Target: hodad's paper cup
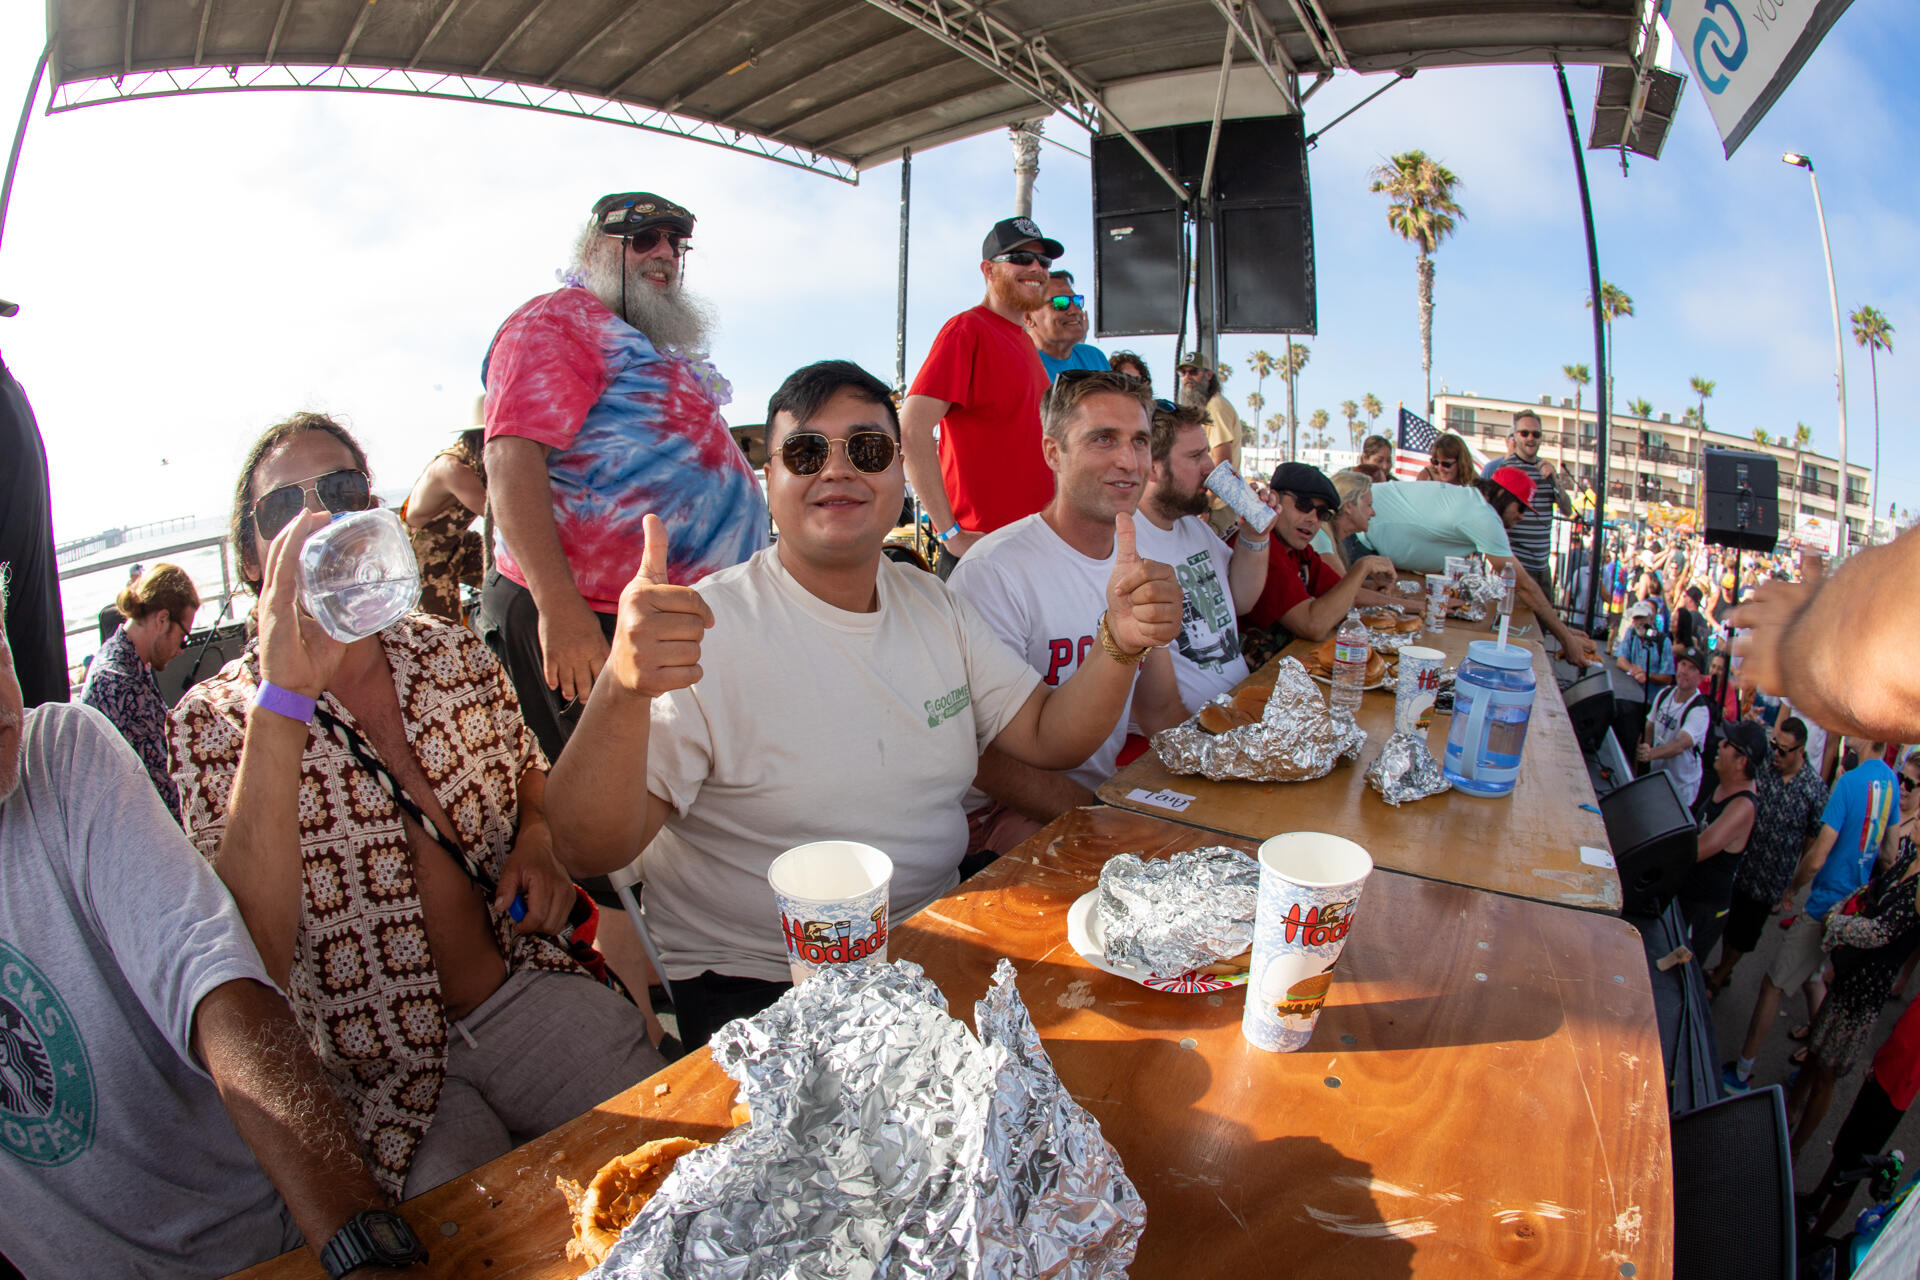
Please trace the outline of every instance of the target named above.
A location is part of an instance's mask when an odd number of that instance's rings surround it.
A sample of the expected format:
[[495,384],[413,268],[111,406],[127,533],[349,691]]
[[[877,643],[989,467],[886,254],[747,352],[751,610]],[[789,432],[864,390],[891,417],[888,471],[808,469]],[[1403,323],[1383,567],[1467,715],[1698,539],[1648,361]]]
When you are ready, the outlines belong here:
[[861,843],[835,840],[811,843],[788,850],[773,861],[767,875],[775,897],[793,981],[798,984],[820,967],[862,960],[886,961],[890,883],[893,870],[892,860],[880,850]]
[[1337,836],[1312,832],[1290,832],[1272,837],[1259,848],[1260,885],[1242,1034],[1255,1047],[1274,1052],[1291,1052],[1307,1044],[1332,980],[1332,971],[1345,943],[1363,885],[1373,868],[1371,856],[1356,843]]
[[1394,732],[1415,732],[1429,725],[1439,686],[1439,676],[1447,655],[1441,650],[1419,646],[1403,645],[1398,654],[1394,724]]

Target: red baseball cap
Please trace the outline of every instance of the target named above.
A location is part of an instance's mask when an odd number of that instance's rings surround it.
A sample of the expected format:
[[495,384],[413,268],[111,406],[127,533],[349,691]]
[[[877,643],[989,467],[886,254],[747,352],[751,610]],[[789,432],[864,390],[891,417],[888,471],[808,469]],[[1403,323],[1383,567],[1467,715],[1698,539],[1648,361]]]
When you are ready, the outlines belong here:
[[1506,466],[1496,470],[1490,478],[1492,483],[1506,490],[1519,500],[1522,506],[1531,511],[1535,488],[1535,481],[1528,473],[1518,467]]

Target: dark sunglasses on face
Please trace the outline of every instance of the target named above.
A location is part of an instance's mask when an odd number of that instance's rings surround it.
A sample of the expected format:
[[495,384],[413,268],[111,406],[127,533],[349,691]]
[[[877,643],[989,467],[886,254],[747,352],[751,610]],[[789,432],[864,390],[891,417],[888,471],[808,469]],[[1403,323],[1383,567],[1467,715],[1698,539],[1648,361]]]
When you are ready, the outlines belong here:
[[628,245],[633,251],[643,254],[650,252],[664,239],[677,256],[683,256],[688,248],[689,236],[673,228],[656,227],[646,229],[626,238]]
[[1051,267],[1052,259],[1030,251],[1022,250],[1014,250],[994,256],[991,261],[1023,267],[1037,264],[1044,269]]
[[1281,491],[1294,508],[1304,514],[1310,512],[1322,521],[1331,520],[1334,515],[1333,509],[1322,502],[1306,499],[1290,491]]
[[1903,772],[1898,777],[1901,789],[1903,791],[1912,789],[1916,787],[1920,787],[1920,781]]
[[342,469],[273,489],[252,503],[252,517],[259,533],[264,539],[271,540],[306,507],[309,494],[330,513],[338,514],[363,510],[369,506],[371,498],[369,479],[365,473],[354,469]]
[[1514,433],[1518,438],[1529,439],[1540,439],[1542,434],[1540,431],[1518,431]]
[[1057,295],[1050,299],[1050,304],[1053,310],[1063,312],[1070,309],[1084,306],[1085,299],[1084,295],[1074,294],[1070,295]]
[[1771,740],[1770,745],[1774,754],[1784,756],[1800,748],[1777,740]]
[[796,432],[784,438],[780,447],[780,456],[785,467],[796,476],[811,476],[820,472],[827,464],[834,443],[841,444],[851,465],[864,474],[874,474],[886,471],[892,464],[897,452],[896,443],[890,435],[876,431],[859,431],[842,440],[830,440],[825,434],[814,432]]

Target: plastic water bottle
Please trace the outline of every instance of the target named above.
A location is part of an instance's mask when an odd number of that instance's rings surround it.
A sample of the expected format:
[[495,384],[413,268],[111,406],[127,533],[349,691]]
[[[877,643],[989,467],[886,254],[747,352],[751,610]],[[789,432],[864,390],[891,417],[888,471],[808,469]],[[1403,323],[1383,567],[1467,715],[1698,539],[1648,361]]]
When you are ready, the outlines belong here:
[[1454,706],[1442,760],[1443,773],[1461,792],[1484,797],[1508,796],[1517,781],[1535,693],[1531,653],[1521,645],[1501,646],[1492,641],[1472,641],[1468,647],[1468,656],[1456,673]]
[[1513,564],[1510,559],[1500,570],[1499,577],[1501,592],[1498,608],[1499,615],[1510,617],[1513,609],[1516,586],[1516,579]]
[[1361,703],[1370,652],[1369,633],[1357,610],[1353,609],[1336,633],[1331,693],[1328,704],[1334,709],[1357,713]]
[[332,522],[309,537],[299,554],[301,604],[329,635],[345,644],[366,638],[392,624],[416,606],[421,590],[419,569],[404,524],[392,509],[377,509],[336,515]]

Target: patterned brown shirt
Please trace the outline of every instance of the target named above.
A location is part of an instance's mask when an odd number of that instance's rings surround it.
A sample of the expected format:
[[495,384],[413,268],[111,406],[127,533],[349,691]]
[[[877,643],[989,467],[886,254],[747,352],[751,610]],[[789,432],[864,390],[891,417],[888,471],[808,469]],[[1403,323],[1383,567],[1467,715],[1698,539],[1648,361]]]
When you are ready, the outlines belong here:
[[[437,1107],[446,1061],[447,1022],[400,810],[367,771],[331,734],[310,729],[298,796],[304,896],[287,994],[297,1018],[346,1106],[378,1180],[396,1198]],[[523,774],[546,764],[521,718],[515,696],[491,652],[467,630],[414,613],[380,633],[408,737],[420,765],[465,849],[474,850],[497,880],[511,849],[518,823],[518,787]],[[173,713],[172,753],[187,834],[206,857],[216,858],[225,829],[250,700],[260,682],[257,641],[216,676],[188,691]],[[495,940],[510,972],[525,968],[583,972],[551,937],[514,934],[511,919],[487,906]],[[330,693],[324,703],[343,723],[360,726]]]
[[[480,588],[484,571],[483,543],[480,533],[471,527],[475,514],[455,498],[420,528],[409,527],[409,536],[420,571],[422,592],[419,609],[454,623],[464,623],[460,586],[464,584]],[[485,486],[486,480],[483,456],[464,439],[435,456],[447,456],[472,470]]]

